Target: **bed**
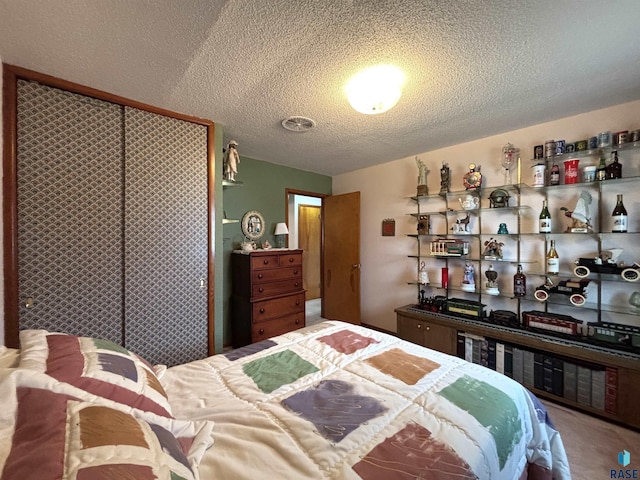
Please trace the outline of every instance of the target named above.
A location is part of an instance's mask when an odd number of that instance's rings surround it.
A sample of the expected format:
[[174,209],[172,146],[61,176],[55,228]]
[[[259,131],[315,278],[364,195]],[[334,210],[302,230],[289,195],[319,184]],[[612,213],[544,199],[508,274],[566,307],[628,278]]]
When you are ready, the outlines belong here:
[[336,321],[328,321],[234,350],[175,367],[151,366],[135,354],[108,342],[37,330],[21,332],[21,351],[0,354],[0,443],[1,479],[33,478],[108,479],[113,478],[212,479],[411,479],[570,479],[570,471],[562,441],[541,403],[528,390],[509,378],[478,365],[373,330]]

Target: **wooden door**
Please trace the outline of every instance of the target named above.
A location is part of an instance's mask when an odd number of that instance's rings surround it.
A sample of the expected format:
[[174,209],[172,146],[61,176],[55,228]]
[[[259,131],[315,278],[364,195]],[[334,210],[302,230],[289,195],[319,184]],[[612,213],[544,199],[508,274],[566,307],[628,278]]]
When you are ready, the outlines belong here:
[[306,291],[306,299],[309,300],[320,298],[321,292],[321,206],[307,205],[300,204],[298,210],[298,247],[303,250],[303,287]]
[[360,191],[346,194],[330,196],[323,199],[323,226],[324,248],[323,280],[322,317],[329,319],[339,320],[360,325]]

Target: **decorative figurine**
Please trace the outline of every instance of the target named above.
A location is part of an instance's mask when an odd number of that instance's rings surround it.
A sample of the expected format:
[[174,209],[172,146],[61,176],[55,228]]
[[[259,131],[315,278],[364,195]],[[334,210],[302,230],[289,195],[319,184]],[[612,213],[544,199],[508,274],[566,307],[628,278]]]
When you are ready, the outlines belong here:
[[465,189],[470,190],[477,190],[481,188],[482,180],[482,175],[479,170],[481,169],[472,162],[469,166],[469,171],[463,177],[463,182]]
[[240,158],[236,148],[238,144],[235,140],[231,140],[228,144],[226,149],[224,153],[223,162],[223,169],[224,179],[230,181],[235,181],[236,174],[238,173],[237,165],[240,163]]
[[461,206],[462,209],[467,210],[474,210],[478,208],[480,202],[479,198],[475,195],[469,194],[467,194],[464,199],[460,198],[459,197],[459,202]]
[[587,233],[592,231],[591,220],[589,206],[592,202],[592,197],[590,193],[583,190],[581,193],[579,198],[573,211],[569,211],[567,207],[561,207],[561,210],[565,212],[565,216],[572,219],[572,225],[566,229],[566,233]]
[[262,245],[262,249],[263,249],[267,250],[272,249],[272,246],[268,240],[265,240]]
[[417,156],[415,158],[417,166],[419,171],[417,191],[418,196],[424,195],[428,195],[427,176],[428,171],[426,166],[423,161]]
[[502,160],[501,165],[504,169],[504,178],[505,176],[504,184],[508,185],[512,184],[512,170],[515,164],[516,165],[519,158],[519,149],[515,147],[510,143],[507,143],[502,150]]
[[439,196],[446,196],[447,193],[449,193],[450,181],[450,169],[447,163],[443,163],[443,164],[440,170],[441,180],[440,185],[440,189]]
[[452,232],[455,234],[466,234],[470,233],[470,224],[469,226],[470,218],[470,214],[467,214],[464,218],[460,219],[456,219],[456,223],[452,227]]
[[497,232],[497,234],[509,234],[509,232],[506,223],[500,223],[499,228]]
[[475,270],[471,263],[467,261],[464,268],[464,275],[463,280],[461,286],[462,290],[468,292],[475,292],[475,280],[474,276]]
[[423,260],[420,265],[418,283],[424,285],[428,285],[430,282],[428,274],[425,263]]
[[485,274],[487,279],[486,288],[486,292],[491,295],[499,295],[498,283],[497,282],[498,273],[494,269],[493,265],[491,263],[489,267]]
[[505,244],[496,240],[492,237],[487,241],[484,242],[485,248],[483,254],[483,258],[488,259],[502,259],[503,255],[502,248]]

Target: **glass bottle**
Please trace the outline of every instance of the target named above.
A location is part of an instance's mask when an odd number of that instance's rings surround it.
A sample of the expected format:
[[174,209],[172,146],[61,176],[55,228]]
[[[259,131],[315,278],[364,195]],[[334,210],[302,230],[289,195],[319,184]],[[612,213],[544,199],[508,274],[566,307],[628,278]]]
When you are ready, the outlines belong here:
[[516,273],[513,280],[514,284],[513,285],[513,292],[515,297],[522,297],[526,295],[526,276],[524,275],[522,265],[518,264]]
[[620,165],[617,151],[611,151],[611,163],[606,167],[607,179],[616,179],[622,177],[622,163]]
[[553,165],[550,171],[549,180],[549,185],[553,186],[558,185],[559,185],[560,181],[560,169],[558,165],[554,161]]
[[617,202],[612,213],[613,225],[612,232],[617,233],[626,233],[628,221],[627,212],[624,206],[623,201],[623,195],[618,193],[617,198]]
[[596,180],[601,181],[606,180],[607,176],[607,173],[605,159],[603,155],[601,155],[600,159],[599,164],[596,170]]
[[543,200],[543,206],[539,218],[539,233],[551,233],[551,217],[548,208],[547,204],[547,200]]
[[546,256],[547,270],[547,274],[557,275],[559,272],[559,257],[555,247],[555,240],[550,240],[550,248]]

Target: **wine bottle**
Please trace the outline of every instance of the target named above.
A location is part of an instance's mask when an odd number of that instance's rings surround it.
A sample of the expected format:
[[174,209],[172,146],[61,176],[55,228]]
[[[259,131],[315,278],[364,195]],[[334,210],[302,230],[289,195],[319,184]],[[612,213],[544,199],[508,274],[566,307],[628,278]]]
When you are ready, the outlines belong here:
[[618,152],[613,150],[611,153],[611,162],[606,168],[606,175],[608,179],[616,179],[622,177],[622,164],[619,163]]
[[626,233],[628,221],[627,212],[624,206],[623,201],[623,195],[618,193],[617,198],[617,202],[612,213],[613,225],[612,232],[617,233]]
[[551,240],[550,244],[550,248],[546,256],[547,266],[547,273],[550,274],[555,275],[559,273],[559,257],[555,247],[555,240]]
[[600,181],[608,179],[607,178],[607,173],[605,159],[603,155],[600,158],[599,164],[596,170],[596,180]]
[[518,297],[522,297],[526,295],[526,277],[523,272],[522,265],[518,264],[516,273],[513,280],[514,282],[513,290],[514,296]]
[[539,217],[539,233],[551,233],[551,217],[548,208],[546,200],[543,200],[543,207]]

